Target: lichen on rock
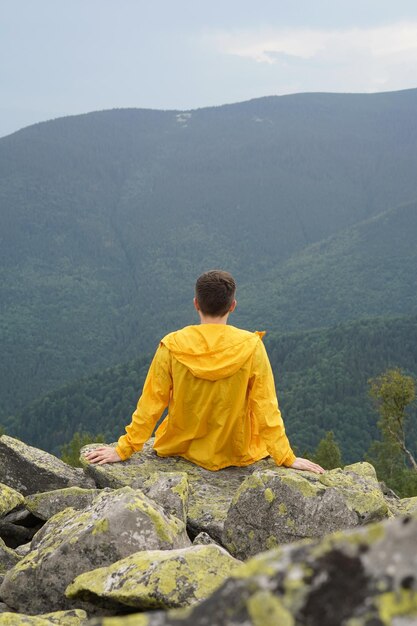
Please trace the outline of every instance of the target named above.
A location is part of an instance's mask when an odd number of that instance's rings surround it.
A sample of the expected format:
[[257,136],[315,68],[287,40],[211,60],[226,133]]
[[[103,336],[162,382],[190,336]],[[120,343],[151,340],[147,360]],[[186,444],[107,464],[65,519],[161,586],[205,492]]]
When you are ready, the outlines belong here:
[[23,503],[25,498],[19,492],[12,488],[7,485],[0,483],[0,517],[4,516],[4,515]]
[[177,550],[161,551],[145,551],[136,553],[107,567],[90,571],[77,577],[73,583],[68,586],[66,593],[67,597],[83,600],[99,606],[119,608],[124,605],[144,610],[148,609],[181,607],[190,605],[207,597],[239,566],[240,562],[233,558],[223,549],[217,546],[194,546]]
[[74,604],[64,597],[65,588],[77,575],[95,568],[108,565],[135,552],[146,549],[169,549],[189,546],[190,542],[183,523],[176,518],[166,516],[158,506],[139,491],[126,487],[118,490],[100,493],[94,500],[92,506],[80,512],[69,508],[52,517],[33,538],[31,552],[6,574],[0,589],[0,596],[8,605],[17,610],[33,613],[69,608],[74,608]]
[[382,519],[388,516],[388,508],[372,467],[366,463],[360,463],[358,469],[353,465],[344,470],[336,469],[320,475],[283,468],[255,472],[240,485],[228,513],[221,542],[236,557],[244,559],[282,543],[292,542],[307,537],[320,537],[327,533],[346,528],[353,527],[376,520]]
[[81,470],[70,466],[51,454],[27,445],[19,440],[3,434],[0,438],[0,474],[2,482],[24,495],[72,486],[77,486],[89,488],[95,487],[94,482]]
[[8,612],[0,614],[0,626],[84,626],[87,622],[87,613],[77,608],[76,610],[60,611],[50,613],[37,616],[20,614]]
[[24,499],[25,507],[38,518],[43,520],[47,520],[66,508],[72,508],[78,510],[84,509],[91,504],[93,500],[99,493],[99,489],[84,489],[76,486],[56,490],[37,493],[29,495]]

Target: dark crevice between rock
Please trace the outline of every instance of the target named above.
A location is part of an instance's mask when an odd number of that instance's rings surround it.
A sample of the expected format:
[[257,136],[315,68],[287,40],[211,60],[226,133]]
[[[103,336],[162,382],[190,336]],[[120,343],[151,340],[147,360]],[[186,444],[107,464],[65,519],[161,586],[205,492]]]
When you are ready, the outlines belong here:
[[[355,616],[355,609],[364,603],[368,592],[368,579],[363,568],[361,561],[358,557],[350,557],[340,551],[334,550],[320,559],[315,567],[315,571],[312,577],[312,588],[304,606],[297,616],[297,625],[310,626],[334,626],[343,622],[347,618]],[[318,582],[323,579],[322,583]]]
[[26,511],[15,511],[0,519],[0,535],[7,547],[15,549],[19,546],[29,542],[38,531],[45,523],[45,521],[40,519],[31,513]]

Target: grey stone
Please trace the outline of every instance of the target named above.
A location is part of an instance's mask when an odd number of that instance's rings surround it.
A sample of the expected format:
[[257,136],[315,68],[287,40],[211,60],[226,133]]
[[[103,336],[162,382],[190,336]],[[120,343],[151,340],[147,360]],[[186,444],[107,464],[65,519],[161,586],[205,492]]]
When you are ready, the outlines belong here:
[[27,445],[20,441],[3,434],[0,438],[0,475],[4,483],[24,495],[45,491],[73,486],[88,488],[95,487],[94,482],[81,469],[71,467],[49,453]]
[[253,555],[281,544],[298,540],[303,538],[320,537],[327,533],[368,523],[388,516],[388,508],[372,467],[368,464],[363,463],[343,469],[338,468],[321,475],[284,468],[277,468],[273,471],[257,471],[242,483],[228,512],[221,543],[237,558],[245,559]]
[[156,472],[143,483],[139,480],[131,486],[134,488],[139,488],[150,498],[163,508],[166,513],[176,516],[185,523],[187,522],[188,500],[189,488],[187,474],[184,472]]
[[232,557],[220,546],[195,546],[174,550],[163,550],[138,552],[117,562],[110,566],[90,571],[77,577],[68,587],[66,593],[68,597],[78,599],[120,611],[127,607],[145,610],[189,606],[209,596],[241,563]]
[[83,489],[79,487],[70,487],[51,491],[42,492],[30,495],[25,498],[25,505],[29,511],[37,517],[43,520],[48,520],[57,513],[69,507],[77,510],[81,510],[92,504],[93,499],[101,492],[97,489]]
[[[105,626],[199,626],[416,626],[417,619],[417,515],[412,518],[394,518],[348,531],[339,531],[320,540],[307,540],[285,545],[254,557],[238,569],[209,598],[186,610],[177,610],[106,619]],[[102,620],[96,619],[94,625],[104,624]]]
[[229,507],[240,484],[257,469],[279,469],[270,457],[251,466],[243,467],[231,467],[215,472],[204,469],[180,457],[159,457],[152,448],[153,440],[151,439],[144,446],[143,450],[124,462],[99,465],[91,464],[85,459],[84,454],[102,444],[90,444],[82,449],[80,459],[87,473],[92,476],[98,487],[118,488],[125,485],[147,490],[150,480],[156,475],[164,473],[186,474],[189,486],[188,501],[187,524],[192,535],[196,535],[203,530],[208,533],[217,541],[221,541],[224,523]]
[[184,524],[176,518],[166,516],[161,508],[139,491],[126,487],[115,491],[99,493],[90,508],[79,511],[69,508],[53,516],[33,538],[30,551],[12,570],[8,571],[0,588],[0,598],[19,612],[37,613],[78,607],[87,608],[64,598],[64,592],[69,583],[78,575],[92,569],[110,564],[135,552],[146,549],[165,549],[185,547],[190,545]]
[[20,505],[24,502],[23,496],[19,492],[5,484],[0,483],[0,518],[4,517],[8,513]]

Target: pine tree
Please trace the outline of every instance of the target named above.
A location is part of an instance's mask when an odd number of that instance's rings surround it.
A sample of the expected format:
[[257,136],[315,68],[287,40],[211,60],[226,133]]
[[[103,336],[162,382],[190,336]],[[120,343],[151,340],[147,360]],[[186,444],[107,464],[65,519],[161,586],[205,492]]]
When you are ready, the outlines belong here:
[[74,467],[82,467],[79,459],[80,455],[80,451],[82,447],[90,443],[104,443],[104,438],[103,434],[93,435],[87,432],[76,432],[70,442],[61,446],[61,460]]
[[410,447],[406,440],[407,425],[412,419],[409,409],[415,399],[415,382],[413,378],[404,374],[398,369],[392,369],[369,381],[370,387],[370,394],[377,406],[380,416],[378,425],[381,435],[381,440],[373,442],[366,457],[375,467],[379,479],[384,481],[387,485],[403,497],[417,495],[417,463]]
[[342,458],[340,448],[336,440],[335,439],[333,431],[328,431],[323,439],[319,442],[314,455],[314,461],[320,465],[325,469],[329,470],[342,466]]

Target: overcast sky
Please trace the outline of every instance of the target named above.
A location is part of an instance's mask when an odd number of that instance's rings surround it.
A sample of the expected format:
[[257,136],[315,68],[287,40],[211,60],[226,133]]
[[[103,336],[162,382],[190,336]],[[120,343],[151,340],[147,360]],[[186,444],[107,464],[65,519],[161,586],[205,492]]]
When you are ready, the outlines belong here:
[[32,123],[60,116],[118,107],[138,107],[182,110],[239,101],[262,96],[315,91],[344,92],[366,92],[387,91],[417,87],[417,0],[13,0],[0,0],[0,137]]

